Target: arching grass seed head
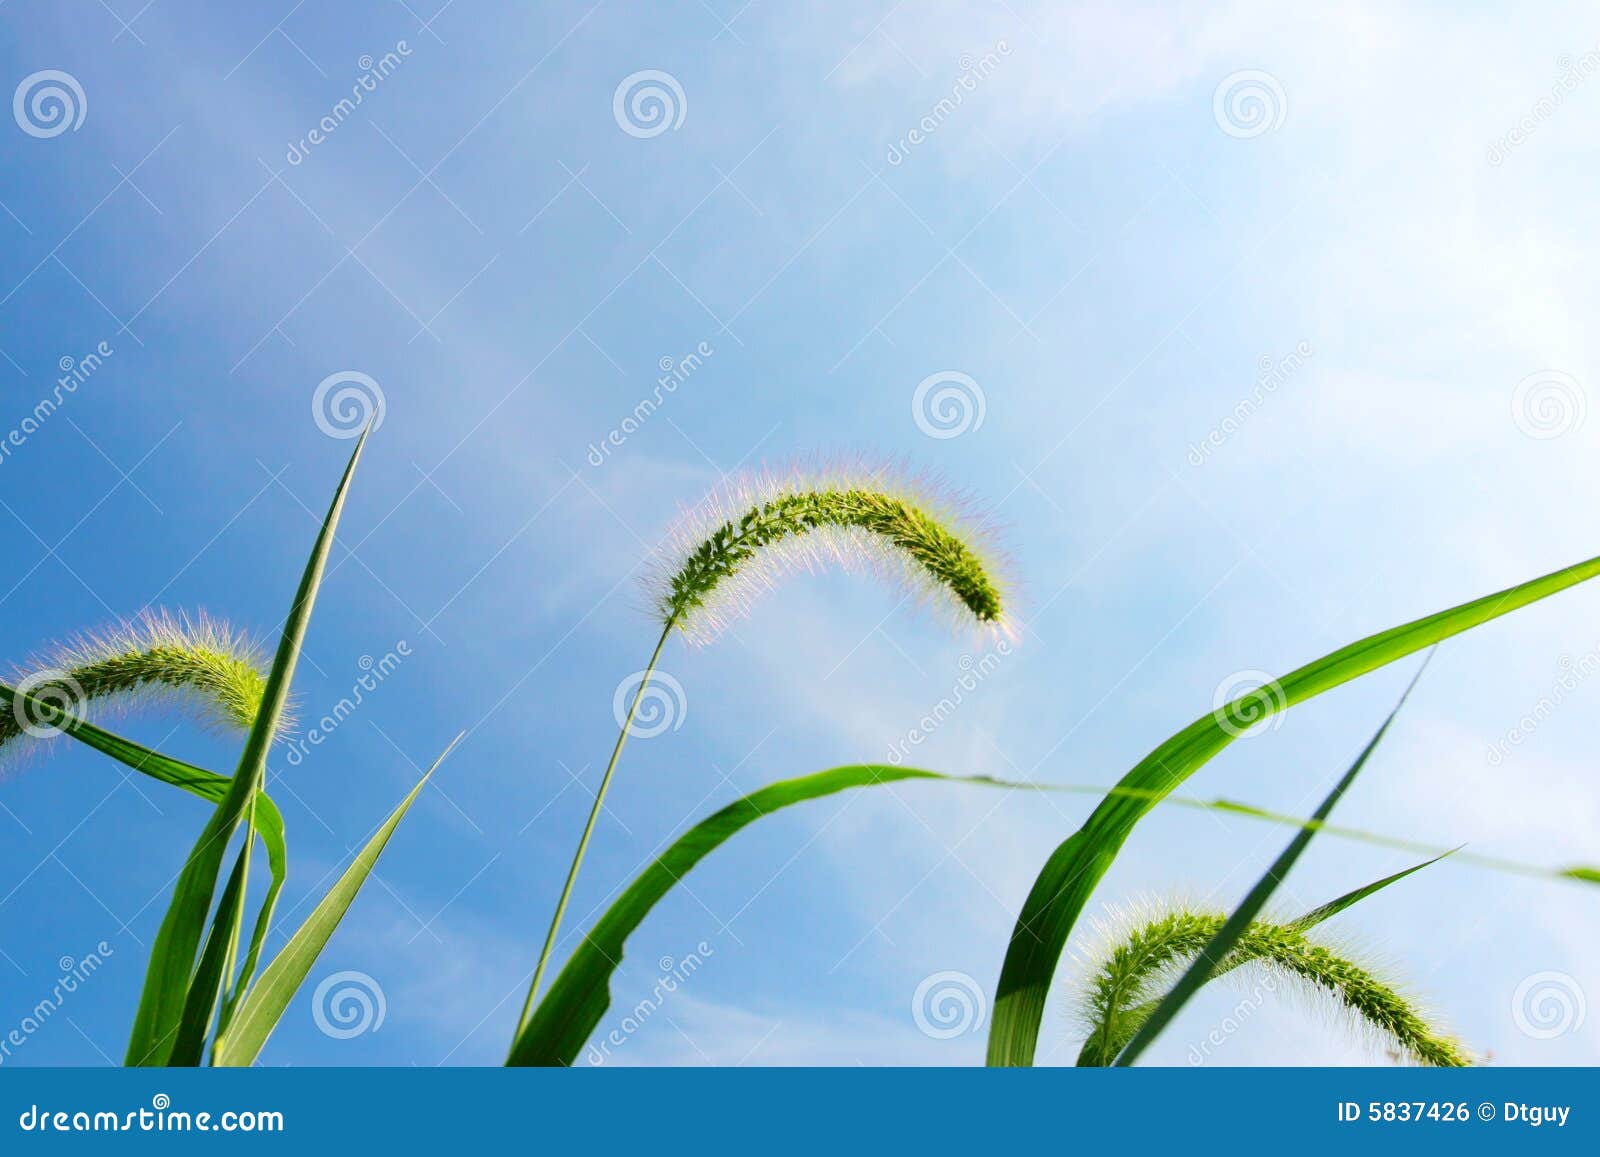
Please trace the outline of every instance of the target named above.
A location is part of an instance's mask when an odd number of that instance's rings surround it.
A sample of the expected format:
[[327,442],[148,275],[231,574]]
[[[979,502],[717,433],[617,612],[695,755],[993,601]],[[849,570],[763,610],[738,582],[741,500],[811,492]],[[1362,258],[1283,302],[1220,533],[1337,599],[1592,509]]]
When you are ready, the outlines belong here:
[[[1278,994],[1302,997],[1352,1023],[1360,1034],[1419,1064],[1434,1066],[1467,1066],[1474,1062],[1469,1052],[1430,1024],[1425,1009],[1343,950],[1313,939],[1292,924],[1259,921],[1250,925],[1233,951],[1218,967],[1218,975],[1235,970],[1265,978],[1263,986]],[[1087,1036],[1079,1058],[1079,1065],[1109,1066],[1180,975],[1223,925],[1227,915],[1180,905],[1118,914],[1098,926],[1099,947],[1080,957],[1081,982],[1077,1007]]]
[[726,483],[681,518],[659,558],[651,586],[653,607],[663,622],[697,643],[711,642],[729,620],[743,614],[754,600],[788,574],[834,566],[875,571],[953,619],[1007,633],[1006,605],[990,535],[960,501],[939,497],[934,486],[894,468],[854,464],[830,468],[797,468],[781,474],[764,473]]
[[[175,707],[189,711],[203,724],[225,730],[250,728],[266,689],[261,649],[249,637],[206,615],[154,611],[102,631],[82,634],[40,653],[13,670],[6,683],[55,707],[82,716],[88,704],[102,705],[118,713],[155,707]],[[0,714],[0,759],[19,751],[30,739],[55,733],[50,719],[33,719],[20,698]]]

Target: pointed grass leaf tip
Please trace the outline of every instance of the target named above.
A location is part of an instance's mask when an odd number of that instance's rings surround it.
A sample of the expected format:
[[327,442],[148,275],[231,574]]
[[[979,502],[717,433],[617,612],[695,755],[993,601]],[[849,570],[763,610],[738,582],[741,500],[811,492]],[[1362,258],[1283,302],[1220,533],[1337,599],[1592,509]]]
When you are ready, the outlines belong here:
[[728,480],[680,517],[658,557],[649,582],[654,610],[668,629],[676,627],[693,643],[708,643],[786,575],[833,566],[875,572],[951,620],[1009,634],[1008,602],[999,573],[1004,568],[991,531],[966,499],[945,495],[934,482],[894,466],[854,462],[822,467],[805,465]]
[[255,719],[265,688],[263,654],[257,643],[247,635],[203,613],[156,611],[146,611],[110,628],[80,634],[41,652],[13,670],[7,683],[31,696],[39,706],[31,707],[19,696],[0,715],[0,760],[7,759],[34,739],[47,739],[61,732],[67,714],[83,717],[89,704],[103,704],[119,714],[154,707],[176,707],[187,711],[202,724],[218,730],[248,729]]
[[[1239,942],[1217,967],[1217,976],[1240,969],[1251,985],[1249,1000],[1261,1001],[1263,992],[1298,999],[1354,1027],[1357,1036],[1411,1062],[1427,1066],[1467,1066],[1474,1063],[1471,1053],[1432,1024],[1430,1014],[1415,1000],[1355,958],[1351,951],[1307,935],[1305,920],[1262,920],[1251,923]],[[1226,913],[1202,911],[1187,903],[1144,903],[1113,911],[1095,922],[1094,945],[1077,953],[1076,1015],[1086,1036],[1078,1065],[1109,1066],[1160,1002],[1163,995],[1224,925]],[[1208,1058],[1211,1045],[1190,1051],[1190,1063],[1197,1064]]]

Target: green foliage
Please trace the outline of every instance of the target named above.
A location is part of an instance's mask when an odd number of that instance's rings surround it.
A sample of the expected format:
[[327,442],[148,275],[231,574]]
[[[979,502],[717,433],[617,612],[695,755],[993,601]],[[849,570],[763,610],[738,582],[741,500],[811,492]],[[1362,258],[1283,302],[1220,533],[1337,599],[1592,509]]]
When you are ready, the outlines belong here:
[[264,971],[259,983],[239,1003],[236,1016],[220,1027],[214,1063],[220,1066],[239,1066],[252,1064],[366,881],[399,824],[438,767],[460,740],[458,736],[376,831],[277,956]]
[[[1473,1063],[1459,1044],[1431,1027],[1417,1005],[1366,967],[1331,946],[1315,942],[1299,924],[1249,923],[1220,963],[1219,972],[1251,965],[1292,989],[1327,998],[1400,1053],[1426,1065],[1461,1066]],[[1149,918],[1131,931],[1099,962],[1082,994],[1082,1011],[1089,1033],[1079,1057],[1079,1065],[1110,1065],[1155,1010],[1176,969],[1193,962],[1221,930],[1228,919],[1222,914],[1179,909]]]
[[[129,1065],[158,1065],[166,1063],[184,1027],[184,1017],[201,1015],[202,1006],[189,1000],[200,946],[225,850],[242,818],[249,815],[263,781],[267,748],[283,714],[290,683],[337,523],[365,440],[366,434],[358,441],[305,568],[264,689],[262,703],[246,739],[244,752],[226,791],[186,861],[154,944],[127,1054]],[[236,937],[242,914],[240,905],[220,905],[208,935],[214,940]],[[247,855],[248,842],[239,855]]]
[[[1599,558],[1362,640],[1190,724],[1112,786],[1021,784],[884,765],[854,765],[775,783],[730,804],[682,834],[630,884],[577,946],[542,1002],[535,1002],[585,850],[649,676],[674,630],[704,642],[725,614],[793,565],[864,562],[904,579],[970,623],[1006,631],[1007,600],[982,529],[901,477],[837,472],[752,484],[712,498],[678,533],[679,557],[663,567],[656,603],[663,629],[611,754],[553,915],[508,1059],[513,1064],[572,1064],[610,1004],[610,983],[630,937],[656,903],[705,857],[747,825],[782,808],[847,789],[918,780],[1095,795],[1100,801],[1084,827],[1049,858],[1024,906],[998,983],[990,1045],[990,1063],[1030,1064],[1046,987],[1082,906],[1140,818],[1162,802],[1290,825],[1298,835],[1232,916],[1183,909],[1156,914],[1122,936],[1099,964],[1082,997],[1089,1032],[1079,1063],[1128,1062],[1195,988],[1225,971],[1256,967],[1327,998],[1406,1055],[1427,1065],[1469,1064],[1462,1047],[1430,1026],[1415,1003],[1356,959],[1308,936],[1311,927],[1427,865],[1417,865],[1346,894],[1286,924],[1256,918],[1272,890],[1316,832],[1408,849],[1418,845],[1325,822],[1385,731],[1386,723],[1314,816],[1303,821],[1232,801],[1174,796],[1175,788],[1251,723],[1452,635],[1600,574]],[[273,960],[254,979],[288,867],[282,816],[263,789],[267,751],[285,724],[290,685],[337,524],[366,435],[350,459],[306,566],[268,672],[248,639],[204,616],[147,615],[107,634],[81,638],[25,666],[14,687],[0,683],[0,754],[32,735],[65,734],[145,774],[206,800],[214,809],[186,861],[154,945],[128,1051],[129,1064],[252,1064],[426,783],[426,776],[388,817]],[[133,706],[171,701],[193,705],[208,722],[247,729],[243,752],[231,778],[184,763],[103,730],[81,716],[86,704]],[[1486,856],[1461,855],[1460,862],[1594,885],[1600,870],[1583,864],[1554,870]],[[244,953],[254,840],[265,848],[272,877]]]
[[514,1034],[511,1059],[517,1058],[581,866],[638,708],[669,636],[675,629],[703,642],[715,636],[722,612],[748,598],[751,591],[771,585],[782,568],[831,560],[847,565],[857,561],[899,573],[915,589],[931,596],[945,595],[980,625],[1002,627],[1002,598],[988,568],[979,558],[976,532],[965,533],[918,488],[888,479],[880,469],[864,485],[846,481],[848,474],[748,481],[711,496],[675,531],[681,560],[665,565],[656,606],[664,627],[640,680],[603,774],[554,909]]
[[[1185,971],[1171,990],[1140,1027],[1116,1063],[1123,1066],[1131,1065],[1189,999],[1215,972],[1237,943],[1248,934],[1254,920],[1316,834],[1316,830],[1308,827],[1296,833],[1287,847],[1277,858]],[[1323,823],[1353,783],[1387,733],[1427,665],[1426,659],[1400,700],[1349,768],[1325,797],[1312,818],[1314,823]]]
[[[686,831],[644,868],[587,932],[515,1041],[508,1062],[513,1065],[573,1065],[610,1004],[610,980],[625,958],[627,942],[656,904],[716,849],[752,823],[785,808],[847,790],[900,783],[934,783],[996,788],[1012,791],[1104,795],[1106,789],[1096,786],[1012,782],[985,776],[955,776],[901,766],[871,764],[846,766],[773,783],[727,805]],[[1304,930],[1343,911],[1371,895],[1450,854],[1436,851],[1428,860],[1347,893],[1299,918],[1288,927]],[[1250,817],[1302,830],[1321,831],[1339,838],[1382,846],[1413,845],[1353,828],[1331,828],[1324,824],[1250,809]],[[1236,815],[1236,805],[1170,796],[1163,803]],[[1495,867],[1560,879],[1568,872],[1502,863]]]
[[1058,964],[1078,916],[1140,819],[1161,799],[1232,742],[1239,733],[1238,719],[1260,720],[1399,659],[1600,574],[1600,558],[1594,558],[1499,592],[1362,639],[1285,675],[1263,693],[1259,690],[1200,718],[1158,746],[1118,782],[1143,796],[1109,795],[1076,833],[1056,848],[1044,865],[1020,911],[998,982],[991,1021],[988,1058],[991,1065],[1031,1065],[1047,996]]

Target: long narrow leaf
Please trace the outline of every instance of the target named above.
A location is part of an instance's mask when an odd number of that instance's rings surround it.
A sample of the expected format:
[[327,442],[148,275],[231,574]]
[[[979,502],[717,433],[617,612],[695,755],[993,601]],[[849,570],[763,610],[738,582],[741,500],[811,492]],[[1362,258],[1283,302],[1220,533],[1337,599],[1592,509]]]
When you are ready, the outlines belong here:
[[[69,714],[59,711],[53,719],[62,732],[146,775],[215,804],[225,796],[230,782],[229,778],[154,751]],[[239,992],[246,986],[256,964],[277,901],[286,880],[287,858],[283,818],[276,804],[265,791],[257,791],[249,814],[250,824],[263,843],[270,870],[270,887],[258,916],[249,951],[237,982]],[[18,697],[33,713],[50,710],[50,704],[0,683],[0,709],[14,709],[13,703]],[[218,1024],[224,1028],[232,1005],[231,1000]]]
[[858,765],[841,767],[803,777],[777,782],[735,801],[694,826],[654,860],[600,918],[576,949],[540,1002],[528,1024],[514,1042],[507,1063],[514,1066],[570,1065],[610,1004],[609,979],[623,958],[626,939],[654,906],[699,861],[748,824],[783,807],[848,789],[914,779],[944,779],[936,773],[901,767]]
[[166,1062],[187,997],[201,939],[216,887],[222,856],[249,803],[261,786],[267,753],[284,708],[292,676],[342,508],[366,438],[365,432],[356,444],[310,556],[285,624],[256,719],[247,737],[241,759],[227,791],[187,859],[154,944],[128,1050],[128,1065],[159,1065]]
[[[984,777],[941,777],[1008,787],[1101,797],[1110,796],[1246,817],[1281,826],[1306,827],[1345,839],[1436,858],[1450,850],[1415,841],[1287,815],[1223,797],[1200,798],[1120,785],[1009,783]],[[226,793],[229,778],[161,754],[81,720],[68,719],[62,730],[146,775],[216,804]],[[1600,868],[1581,865],[1558,868],[1455,850],[1453,854],[1456,863],[1532,877],[1600,884]],[[266,846],[273,875],[273,887],[267,898],[273,900],[281,884],[286,866],[282,816],[269,795],[261,791],[256,818],[257,829]],[[8,706],[16,692],[0,683],[0,708]],[[43,706],[25,694],[21,697],[36,709]],[[252,960],[248,957],[242,976],[250,975]],[[258,918],[258,933],[265,930]]]
[[[882,765],[853,765],[773,783],[726,806],[689,829],[653,860],[611,905],[575,949],[515,1043],[508,1063],[515,1065],[572,1065],[610,1004],[610,980],[624,956],[626,943],[656,903],[684,876],[715,849],[756,819],[785,807],[846,790],[905,781],[930,781],[1017,790],[1103,795],[1105,788],[1075,785],[1013,783],[985,776],[957,777],[920,769]],[[1438,852],[1414,844],[1348,828],[1334,828],[1231,803],[1221,804],[1184,797],[1170,797],[1166,802],[1196,809],[1238,814],[1286,826],[1316,830],[1377,845]],[[1495,860],[1490,866],[1560,879],[1573,878],[1585,869],[1545,869]],[[1322,920],[1361,898],[1360,889],[1324,907]],[[1367,888],[1368,894],[1408,873],[1400,873]]]
[[[230,778],[173,758],[112,733],[73,715],[58,711],[51,723],[64,733],[154,779],[178,787],[212,803],[220,801],[226,793]],[[34,714],[55,710],[51,704],[0,682],[0,710],[13,710],[18,699]]]
[[393,833],[434,772],[462,738],[457,736],[375,833],[279,953],[265,968],[259,982],[243,999],[215,1054],[218,1066],[247,1066],[252,1064],[367,879]]
[[243,916],[253,838],[247,833],[218,905],[219,917],[208,934],[200,955],[200,961],[192,980],[167,1063],[172,1066],[196,1067],[201,1063],[206,1039],[230,966],[230,957]]
[[[1131,1065],[1216,970],[1270,899],[1316,834],[1309,828],[1297,832],[1287,845],[1160,1002],[1114,1062],[1119,1068]],[[1426,659],[1392,710],[1345,773],[1325,797],[1312,817],[1314,822],[1323,823],[1359,775],[1393,723],[1428,664]]]
[[[56,725],[66,734],[156,780],[181,789],[215,805],[227,794],[230,779],[214,772],[180,761],[69,715],[62,715]],[[251,820],[268,856],[271,880],[240,979],[241,984],[251,975],[277,899],[286,879],[287,861],[284,823],[277,805],[265,791],[259,791]],[[0,710],[10,710],[18,697],[35,713],[48,709],[50,705],[0,683]]]
[[1502,591],[1367,637],[1293,671],[1272,685],[1270,694],[1253,693],[1199,719],[1161,744],[1123,777],[1118,786],[1150,792],[1144,801],[1111,793],[1075,834],[1060,845],[1045,863],[1020,911],[998,982],[991,1023],[987,1063],[994,1065],[1031,1065],[1049,989],[1067,940],[1085,904],[1140,819],[1161,799],[1232,742],[1238,730],[1233,721],[1252,712],[1264,718],[1406,656],[1600,574],[1600,556]]
[[[254,929],[244,962],[235,979],[233,989],[228,993],[218,1018],[217,1039],[226,1031],[241,1000],[248,991],[271,925],[284,882],[284,876],[274,871],[267,893],[258,912]],[[265,798],[264,793],[257,793],[257,800]]]
[[1454,854],[1460,849],[1452,849],[1438,854],[1426,860],[1344,894],[1336,899],[1309,911],[1286,925],[1291,931],[1304,932],[1342,912],[1362,900],[1393,884]]

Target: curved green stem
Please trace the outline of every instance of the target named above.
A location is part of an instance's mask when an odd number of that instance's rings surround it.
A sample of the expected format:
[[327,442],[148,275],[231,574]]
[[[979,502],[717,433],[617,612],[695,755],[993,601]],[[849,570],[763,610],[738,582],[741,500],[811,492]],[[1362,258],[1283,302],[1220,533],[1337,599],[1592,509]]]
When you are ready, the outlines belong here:
[[552,953],[566,908],[613,775],[637,710],[675,621],[672,617],[667,622],[651,656],[624,720],[567,874],[522,1010],[514,1039],[520,1037],[532,1014],[538,990]]

